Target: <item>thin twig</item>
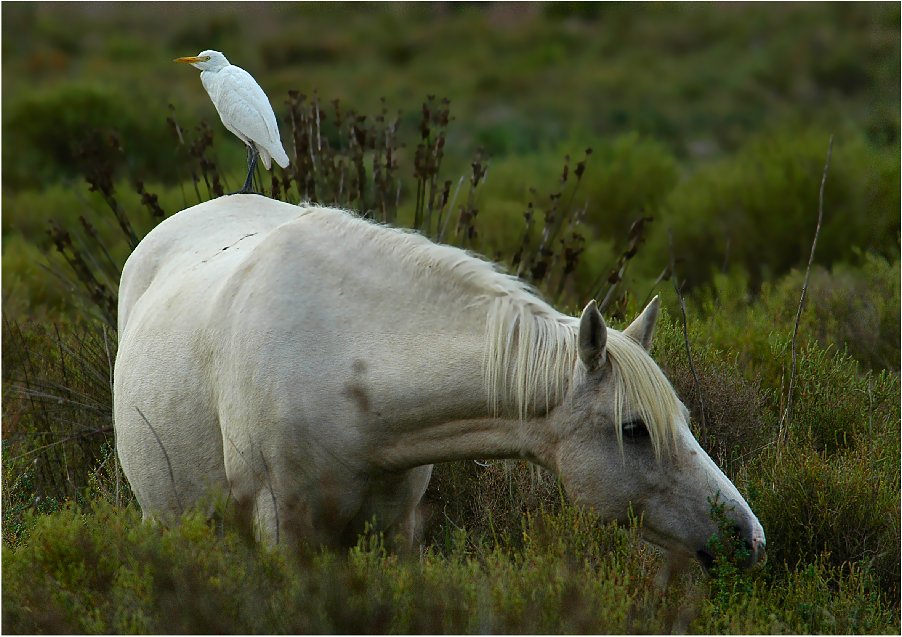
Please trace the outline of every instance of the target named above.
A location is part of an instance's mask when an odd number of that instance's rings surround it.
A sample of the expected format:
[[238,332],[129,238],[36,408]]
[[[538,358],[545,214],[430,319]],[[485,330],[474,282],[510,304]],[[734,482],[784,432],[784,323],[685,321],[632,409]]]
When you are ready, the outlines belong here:
[[[627,267],[645,240],[646,225],[653,221],[653,217],[644,216],[635,220],[628,231],[627,246],[619,256],[607,277],[607,281],[610,285],[603,299],[599,304],[599,311],[604,314],[614,299],[614,293],[623,280]],[[600,278],[604,276],[604,270],[597,282],[593,284],[592,289],[596,289],[596,286],[600,284]],[[596,298],[601,294],[600,286],[594,296]]]
[[688,364],[693,378],[699,403],[700,417],[700,437],[704,436],[706,429],[706,420],[703,394],[700,381],[694,365],[688,335],[687,316],[684,299],[682,292],[682,286],[679,282],[675,269],[676,258],[673,248],[673,237],[672,230],[668,229],[668,234],[670,254],[670,261],[668,265],[671,274],[674,287],[679,301],[681,312],[684,343],[687,355]]
[[796,315],[791,342],[791,367],[786,404],[786,408],[781,418],[780,425],[780,437],[784,436],[786,431],[784,427],[788,428],[791,416],[792,400],[797,363],[796,342],[800,323],[800,319],[803,308],[809,282],[810,273],[822,224],[823,214],[823,195],[830,162],[832,156],[833,136],[831,133],[819,191],[817,224],[812,244]]
[[699,437],[704,437],[706,426],[705,408],[703,394],[701,384],[695,368],[691,352],[690,343],[688,338],[687,319],[685,304],[681,289],[682,285],[677,285],[676,277],[674,277],[674,285],[678,298],[681,310],[684,341],[688,362],[693,378],[699,403],[700,419],[700,433]]
[[144,421],[152,432],[164,455],[167,465],[177,505],[178,505],[180,514],[184,513],[184,509],[180,499],[178,491],[174,477],[174,473],[172,467],[168,454],[159,436],[149,421],[137,406],[135,408]]
[[[276,527],[275,540],[277,545],[280,541],[278,506],[271,479],[268,466],[261,450],[259,451],[263,465],[268,488],[273,501]],[[258,475],[257,472],[231,437],[227,435],[227,439],[244,463],[251,471],[254,475],[255,481]],[[259,516],[259,508],[256,498],[254,500],[254,508]],[[230,496],[232,487],[230,482]],[[262,524],[260,529],[262,532]]]
[[[70,441],[88,437],[89,436],[107,434],[113,431],[111,427],[109,428],[102,428],[94,430],[80,432],[78,433],[24,452],[18,455],[10,457],[8,461],[15,461],[39,453],[48,449],[56,447]],[[52,436],[54,432],[41,432]]]
[[466,177],[464,174],[459,179],[448,207],[448,213],[440,230],[436,239],[437,242],[441,243],[444,239],[448,225],[452,216],[452,212],[456,203],[460,189]]

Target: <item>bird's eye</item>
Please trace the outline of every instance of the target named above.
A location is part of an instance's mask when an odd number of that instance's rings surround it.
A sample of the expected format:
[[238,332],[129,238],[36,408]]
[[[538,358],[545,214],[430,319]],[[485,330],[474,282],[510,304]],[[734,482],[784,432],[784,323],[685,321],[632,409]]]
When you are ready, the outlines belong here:
[[640,419],[636,419],[622,424],[622,435],[623,439],[638,440],[644,439],[649,437],[649,432],[644,422]]

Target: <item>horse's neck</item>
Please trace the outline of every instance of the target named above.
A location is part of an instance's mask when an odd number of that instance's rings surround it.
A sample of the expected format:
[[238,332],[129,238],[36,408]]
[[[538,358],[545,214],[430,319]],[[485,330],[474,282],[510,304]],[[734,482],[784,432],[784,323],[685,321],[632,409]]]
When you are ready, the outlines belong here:
[[[379,463],[387,467],[402,468],[450,460],[481,458],[525,458],[550,467],[554,435],[545,416],[561,399],[572,369],[562,378],[542,370],[534,370],[527,380],[533,385],[527,389],[523,387],[524,369],[502,368],[485,374],[487,365],[521,366],[548,359],[541,356],[518,356],[535,346],[531,336],[523,337],[524,332],[516,332],[511,340],[506,333],[493,335],[490,309],[477,305],[457,305],[447,311],[441,326],[428,322],[433,327],[420,331],[418,347],[408,350],[409,362],[409,390],[401,400],[406,406],[402,435],[392,435],[382,442],[378,451]],[[499,338],[512,344],[503,355],[499,355],[496,344]],[[494,392],[487,387],[487,379],[499,381]],[[551,327],[541,345],[550,346]],[[566,328],[560,326],[562,343],[567,339]]]
[[414,319],[421,327],[417,347],[408,349],[408,355],[428,359],[429,363],[411,361],[409,369],[420,369],[410,381],[420,385],[427,394],[433,394],[424,383],[430,383],[444,395],[445,400],[438,400],[436,405],[455,404],[461,407],[449,415],[461,418],[496,416],[514,417],[521,420],[543,416],[560,403],[571,382],[576,362],[576,334],[573,320],[545,307],[541,317],[535,318],[527,309],[506,307],[504,300],[488,299],[479,303],[449,304],[440,314],[429,319]]

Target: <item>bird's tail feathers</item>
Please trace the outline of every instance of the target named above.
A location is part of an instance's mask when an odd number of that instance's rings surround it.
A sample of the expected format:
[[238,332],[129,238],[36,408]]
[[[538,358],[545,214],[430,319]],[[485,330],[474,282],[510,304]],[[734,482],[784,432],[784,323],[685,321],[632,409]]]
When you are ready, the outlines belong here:
[[284,149],[280,144],[279,147],[273,149],[272,157],[280,167],[285,168],[289,165],[289,158]]
[[270,148],[264,148],[260,146],[257,146],[259,157],[267,171],[271,169],[272,160],[275,159],[276,163],[283,168],[286,168],[289,164],[289,159],[283,147],[280,145]]
[[266,170],[269,171],[271,167],[272,158],[268,150],[263,148],[258,148],[259,157],[263,164]]

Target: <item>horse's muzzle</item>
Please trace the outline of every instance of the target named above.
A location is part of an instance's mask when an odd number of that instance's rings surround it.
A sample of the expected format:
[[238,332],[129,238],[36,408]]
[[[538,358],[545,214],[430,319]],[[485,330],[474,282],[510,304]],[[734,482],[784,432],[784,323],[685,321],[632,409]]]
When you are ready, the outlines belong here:
[[[732,529],[732,535],[739,540],[747,555],[742,561],[736,564],[743,569],[749,569],[758,564],[766,563],[766,546],[763,534],[759,527],[746,532],[740,525],[734,525]],[[696,557],[708,575],[715,564],[716,556],[706,547],[696,551]]]

